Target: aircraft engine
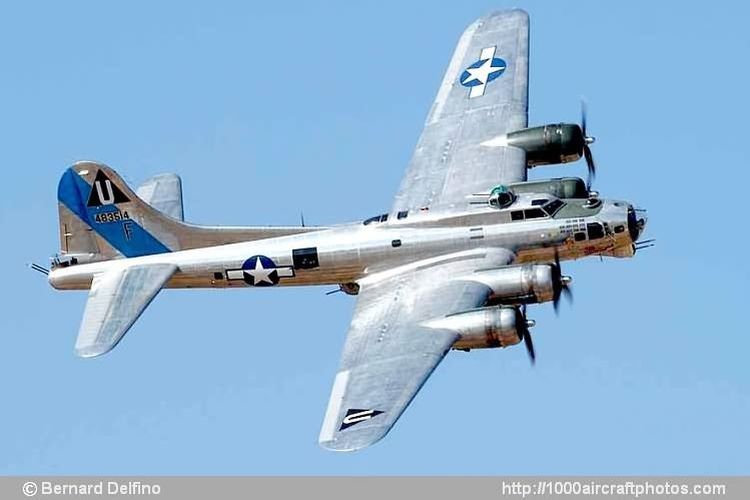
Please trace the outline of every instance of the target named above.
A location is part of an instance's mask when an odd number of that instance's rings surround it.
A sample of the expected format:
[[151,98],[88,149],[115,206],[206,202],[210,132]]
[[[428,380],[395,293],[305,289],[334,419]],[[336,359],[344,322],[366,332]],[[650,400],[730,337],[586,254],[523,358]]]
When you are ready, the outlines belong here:
[[481,144],[488,147],[510,146],[522,149],[526,152],[527,166],[532,167],[542,165],[548,165],[572,162],[585,157],[588,168],[588,174],[587,189],[591,186],[596,170],[594,161],[590,146],[596,139],[587,135],[586,104],[582,102],[580,125],[563,123],[527,128],[502,135],[487,141]]
[[459,339],[454,343],[453,348],[463,350],[483,348],[505,347],[517,344],[523,340],[524,334],[528,332],[528,327],[533,326],[533,321],[527,321],[524,315],[518,307],[502,306],[498,307],[488,307],[456,314],[429,321],[426,326],[434,328],[453,330],[460,333]]
[[492,289],[491,301],[509,304],[528,304],[555,301],[571,281],[570,277],[560,275],[559,266],[550,264],[524,264],[477,272],[471,275],[471,279],[485,284]]
[[548,165],[572,162],[581,158],[584,153],[584,147],[588,144],[580,126],[576,124],[566,124],[562,123],[524,129],[506,134],[506,139],[509,146],[519,147],[527,152],[527,164],[531,166]]

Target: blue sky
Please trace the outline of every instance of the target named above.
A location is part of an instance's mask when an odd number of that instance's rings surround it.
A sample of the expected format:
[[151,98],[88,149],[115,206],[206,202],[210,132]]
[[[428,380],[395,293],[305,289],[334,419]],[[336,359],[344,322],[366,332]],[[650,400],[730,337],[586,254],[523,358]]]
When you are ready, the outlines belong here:
[[[363,218],[389,207],[459,34],[475,18],[508,3],[466,2],[288,3],[127,2],[17,3],[0,6],[0,139],[5,179],[0,211],[5,284],[0,290],[0,387],[5,398],[0,418],[0,473],[13,474],[485,474],[578,473],[749,474],[750,371],[746,297],[750,279],[745,222],[748,174],[747,123],[747,6],[739,2],[722,4],[631,2],[532,2],[521,4],[531,14],[530,122],[577,121],[579,96],[586,96],[599,171],[596,187],[604,196],[629,199],[649,209],[648,235],[659,243],[631,260],[579,261],[564,266],[574,276],[575,303],[555,317],[549,305],[531,307],[539,362],[532,370],[522,347],[450,354],[388,437],[372,448],[356,454],[332,454],[319,448],[316,441],[353,305],[352,298],[318,288],[229,291],[166,291],[159,296],[114,353],[92,361],[75,358],[73,346],[86,295],[57,292],[23,264],[46,259],[58,249],[55,185],[63,170],[78,158],[106,161],[134,185],[156,173],[174,171],[183,177],[187,218],[198,223],[295,224],[303,210],[308,223],[325,224]],[[585,174],[584,165],[534,169],[531,178]]]

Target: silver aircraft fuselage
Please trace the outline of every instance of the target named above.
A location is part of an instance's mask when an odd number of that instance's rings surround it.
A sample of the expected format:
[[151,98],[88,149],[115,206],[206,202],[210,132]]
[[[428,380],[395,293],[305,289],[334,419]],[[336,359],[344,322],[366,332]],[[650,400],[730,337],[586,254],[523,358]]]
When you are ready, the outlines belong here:
[[[179,269],[166,286],[172,288],[228,288],[248,286],[247,273],[256,273],[257,285],[272,284],[281,286],[354,284],[368,275],[432,258],[480,248],[504,248],[514,253],[516,263],[553,261],[556,253],[562,261],[593,255],[630,258],[634,252],[634,244],[643,227],[632,227],[636,223],[628,215],[633,205],[622,201],[574,199],[562,200],[568,206],[575,205],[575,213],[563,210],[552,216],[523,220],[511,220],[511,212],[535,207],[530,199],[542,195],[523,195],[516,203],[502,210],[483,204],[479,206],[468,204],[464,211],[455,211],[455,207],[437,208],[412,212],[402,219],[393,213],[383,221],[359,222],[324,228],[307,233],[144,256],[127,259],[128,264],[174,263]],[[95,275],[122,264],[126,261],[110,260],[53,269],[49,275],[50,284],[58,289],[88,289]],[[243,265],[254,256],[263,256],[274,263],[276,273],[273,284],[263,272],[263,263],[243,269]],[[314,251],[313,262],[293,262],[290,257],[295,250]],[[587,226],[592,237],[574,238],[575,233],[587,235]]]

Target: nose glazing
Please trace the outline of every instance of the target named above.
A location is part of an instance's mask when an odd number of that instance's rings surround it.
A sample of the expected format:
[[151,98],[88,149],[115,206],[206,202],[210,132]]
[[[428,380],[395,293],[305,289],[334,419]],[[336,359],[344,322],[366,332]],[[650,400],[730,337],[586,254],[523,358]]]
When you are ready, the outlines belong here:
[[645,210],[636,211],[632,205],[629,205],[627,218],[628,224],[628,229],[631,240],[635,243],[643,232],[646,224],[647,218],[645,214]]

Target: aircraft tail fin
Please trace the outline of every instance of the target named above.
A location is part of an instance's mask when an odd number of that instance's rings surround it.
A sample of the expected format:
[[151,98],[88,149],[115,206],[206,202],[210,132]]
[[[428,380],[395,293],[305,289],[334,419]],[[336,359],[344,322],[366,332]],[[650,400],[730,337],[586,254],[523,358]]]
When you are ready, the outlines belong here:
[[170,236],[170,220],[138,197],[114,171],[105,165],[92,162],[78,162],[64,173],[58,185],[58,205],[60,224],[61,249],[63,254],[82,261],[129,257],[168,252],[173,249],[175,243]]
[[184,216],[181,179],[178,175],[171,173],[157,175],[151,178],[139,186],[136,190],[136,194],[147,203],[162,213],[180,221],[184,221]]
[[182,192],[180,178],[173,174],[160,175],[148,180],[135,193],[114,170],[103,164],[82,160],[65,171],[58,184],[58,203],[62,265],[128,257],[132,257],[288,235],[325,229],[320,227],[236,227],[200,226],[183,222]]

